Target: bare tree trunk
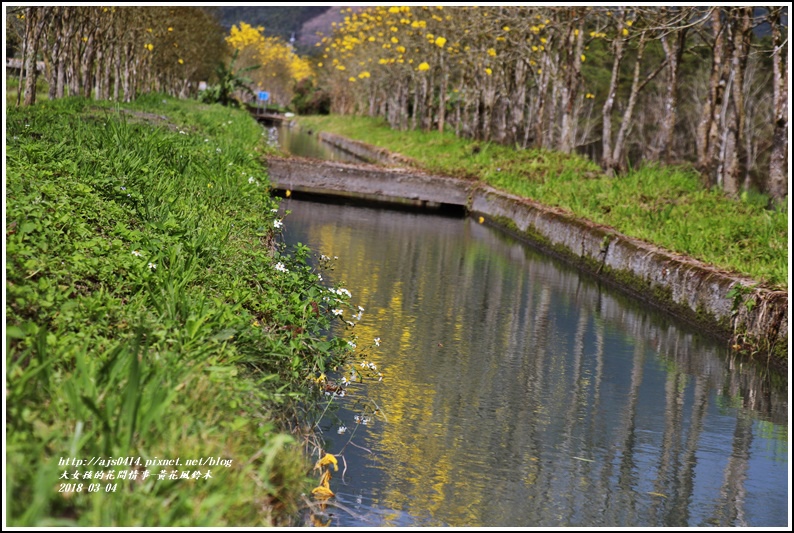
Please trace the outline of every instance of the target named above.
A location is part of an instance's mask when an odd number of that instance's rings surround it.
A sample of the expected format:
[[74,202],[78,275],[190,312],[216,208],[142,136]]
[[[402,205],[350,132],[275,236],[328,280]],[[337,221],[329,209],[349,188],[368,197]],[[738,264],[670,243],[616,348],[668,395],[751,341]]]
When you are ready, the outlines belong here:
[[548,94],[548,87],[550,79],[550,73],[548,68],[540,70],[537,86],[537,97],[535,100],[535,104],[532,109],[534,118],[534,139],[527,139],[527,143],[539,147],[545,147],[546,132],[549,127],[548,123],[545,118],[546,114],[546,105]]
[[36,84],[38,75],[37,64],[37,56],[42,32],[45,26],[48,22],[48,14],[51,8],[47,7],[29,7],[26,12],[25,50],[24,61],[25,80],[24,97],[23,105],[28,106],[35,104],[36,96]]
[[559,148],[563,153],[571,153],[574,148],[577,123],[577,98],[581,82],[581,57],[584,50],[584,16],[572,9],[572,18],[578,16],[579,20],[575,24],[573,19],[568,30],[569,34],[566,39],[567,43],[567,63],[565,73],[565,81],[561,89],[562,95],[560,106],[562,114]]
[[403,131],[407,130],[408,126],[408,103],[409,85],[406,81],[400,84],[400,96],[399,100],[400,108],[399,114],[400,118],[399,128]]
[[122,60],[122,48],[123,46],[120,42],[114,45],[113,63],[114,73],[113,101],[118,102],[119,100],[122,81],[122,72],[121,68]]
[[57,59],[57,73],[55,93],[56,98],[63,98],[65,95],[66,87],[67,63],[71,61],[71,56],[73,44],[72,40],[76,31],[76,27],[75,16],[73,10],[68,8],[61,8],[58,18],[61,18],[61,23],[62,33],[55,37],[60,43],[61,50]]
[[433,91],[433,73],[428,76],[423,76],[422,79],[420,99],[420,123],[423,131],[430,131],[432,120],[432,107],[431,102]]
[[524,127],[526,110],[527,76],[527,66],[526,62],[523,58],[519,58],[515,61],[513,76],[513,86],[510,92],[511,96],[510,107],[510,123],[508,140],[512,143],[517,143],[522,136]]
[[448,75],[446,62],[444,60],[444,54],[442,51],[440,60],[441,64],[441,77],[439,91],[438,127],[438,131],[443,133],[446,119],[446,98],[448,87]]
[[91,94],[91,90],[93,85],[92,80],[92,76],[94,63],[94,59],[96,51],[95,42],[95,31],[92,30],[89,35],[80,60],[80,83],[82,95],[87,98],[90,98]]
[[[18,80],[18,85],[16,102],[16,106],[20,107],[23,90],[23,83],[25,72],[25,61],[23,60],[20,66]],[[31,22],[29,18],[25,22],[26,29],[25,34],[22,44],[22,55],[23,59],[27,57],[28,51],[28,41],[27,36],[30,32]]]
[[[610,83],[602,110],[602,165],[610,174],[617,164],[612,159],[612,113],[616,96],[619,77],[620,68],[624,53],[625,40],[617,34],[612,43],[612,48],[613,62]],[[616,26],[619,32],[625,21],[625,11],[621,10]]]
[[124,101],[129,102],[132,98],[132,94],[133,90],[132,85],[134,76],[133,71],[132,44],[128,42],[125,46],[123,62],[124,63],[123,84]]
[[768,192],[774,201],[784,205],[784,201],[788,194],[788,125],[787,121],[788,105],[788,55],[783,53],[785,44],[781,30],[783,7],[770,8],[768,20],[772,28],[773,93],[774,103],[774,109],[773,113],[774,126],[767,187]]
[[672,42],[667,33],[663,33],[660,39],[664,50],[667,63],[667,82],[665,90],[663,107],[664,111],[661,127],[660,138],[660,159],[669,165],[674,160],[673,143],[673,137],[677,118],[678,98],[678,86],[680,66],[685,44],[687,28],[675,31]]
[[420,92],[419,88],[420,84],[416,79],[414,82],[413,107],[410,126],[411,130],[416,130],[420,103]]
[[48,91],[48,96],[50,100],[55,99],[57,94],[57,84],[59,57],[63,50],[63,43],[61,37],[61,33],[63,18],[60,14],[60,8],[55,7],[52,11],[51,23],[48,29],[49,36],[44,41],[45,53],[49,56],[48,81],[49,86]]
[[697,133],[697,150],[698,154],[697,166],[709,185],[714,185],[716,177],[715,172],[718,166],[719,142],[719,128],[723,105],[724,94],[728,79],[727,70],[724,65],[725,55],[725,40],[722,16],[724,12],[722,8],[713,9],[711,20],[711,26],[714,37],[712,56],[712,65],[709,84],[709,96],[703,110]]
[[646,41],[646,32],[642,32],[638,46],[628,104],[622,118],[620,128],[617,135],[610,160],[611,165],[610,170],[621,172],[625,167],[624,161],[627,136],[632,125],[633,111],[636,105],[638,94],[642,87],[639,78]]
[[746,169],[747,161],[747,156],[743,137],[745,133],[744,79],[751,38],[752,27],[751,23],[753,7],[743,7],[731,9],[730,30],[730,39],[732,43],[731,65],[732,85],[730,113],[728,117],[727,131],[728,135],[726,150],[724,179],[724,189],[727,194],[734,196],[738,194],[741,182]]
[[[559,84],[554,82],[556,78],[556,74],[552,72],[553,66],[550,58],[548,61],[550,92],[547,102],[547,113],[539,119],[545,122],[543,147],[552,149],[557,146],[557,129],[560,99],[559,94]],[[560,65],[559,57],[556,57],[556,65]],[[552,55],[547,53],[546,58]]]
[[496,92],[493,81],[490,76],[485,81],[483,89],[481,93],[481,104],[482,108],[480,130],[480,137],[485,141],[489,141],[491,137],[492,121],[493,108]]

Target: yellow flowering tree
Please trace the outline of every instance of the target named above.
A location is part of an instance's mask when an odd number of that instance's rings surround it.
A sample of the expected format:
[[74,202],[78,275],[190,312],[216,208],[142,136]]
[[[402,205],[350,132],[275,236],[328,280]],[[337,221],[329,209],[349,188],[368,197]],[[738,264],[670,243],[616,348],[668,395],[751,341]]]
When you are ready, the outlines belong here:
[[242,21],[239,25],[232,26],[226,41],[233,49],[239,51],[239,64],[243,66],[260,65],[258,70],[250,76],[255,86],[270,93],[271,101],[279,105],[286,106],[293,97],[295,84],[300,81],[314,76],[314,71],[308,59],[296,55],[291,46],[278,37],[270,37],[263,35],[264,27],[254,27]]

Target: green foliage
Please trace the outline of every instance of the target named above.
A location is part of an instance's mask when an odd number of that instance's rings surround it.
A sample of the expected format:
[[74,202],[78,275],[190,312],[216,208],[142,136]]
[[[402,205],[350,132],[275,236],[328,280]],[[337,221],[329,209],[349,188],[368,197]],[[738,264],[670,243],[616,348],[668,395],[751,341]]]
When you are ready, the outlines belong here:
[[613,227],[619,232],[732,271],[747,275],[764,284],[785,289],[788,282],[788,216],[786,210],[767,210],[769,197],[756,193],[744,193],[738,201],[730,199],[719,191],[704,188],[697,173],[684,167],[667,167],[648,165],[635,169],[618,178],[610,178],[602,174],[598,166],[584,158],[538,149],[520,150],[492,143],[482,143],[461,139],[450,133],[391,130],[384,121],[367,117],[342,116],[300,117],[301,124],[316,130],[325,130],[386,148],[412,158],[418,166],[433,172],[482,180],[490,185],[545,204],[566,209],[576,216]]
[[331,101],[330,95],[324,90],[314,86],[312,79],[306,78],[296,84],[294,91],[295,93],[291,103],[296,113],[304,115],[325,115],[329,114]]
[[[294,254],[280,242],[278,204],[268,193],[268,179],[255,154],[263,145],[261,128],[243,111],[150,95],[121,108],[71,97],[22,109],[9,108],[7,120],[6,256],[7,260],[6,339],[7,460],[8,524],[16,526],[264,526],[290,522],[308,485],[306,452],[287,427],[312,401],[314,376],[343,361],[349,352],[343,339],[326,337],[333,316],[329,308],[347,304],[321,285],[304,246]],[[199,467],[201,479],[167,479],[171,471],[186,467],[150,467],[151,477],[142,478],[145,461],[156,458],[189,460],[211,457],[230,461],[228,466]],[[129,457],[142,460],[135,480],[118,478],[129,466],[98,463],[90,468],[59,464],[63,460]],[[87,471],[112,473],[114,480],[72,478]]]
[[752,293],[752,288],[737,283],[727,292],[727,297],[732,300],[732,308],[734,315],[738,312],[741,305],[745,306],[748,312],[752,310],[755,306],[755,300],[747,297]]
[[250,78],[240,76],[240,74],[260,68],[260,65],[253,65],[235,71],[234,66],[239,54],[239,50],[235,50],[228,66],[221,64],[216,68],[217,83],[209,86],[199,94],[199,100],[204,103],[218,103],[225,106],[239,107],[240,103],[234,96],[235,91],[241,91],[246,94],[254,95],[253,91],[250,87],[253,82]]

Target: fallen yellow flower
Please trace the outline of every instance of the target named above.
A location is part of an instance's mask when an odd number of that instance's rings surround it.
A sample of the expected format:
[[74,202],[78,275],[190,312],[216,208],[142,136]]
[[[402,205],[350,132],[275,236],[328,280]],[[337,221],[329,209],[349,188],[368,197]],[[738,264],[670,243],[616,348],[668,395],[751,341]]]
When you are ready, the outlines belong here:
[[325,456],[318,460],[313,469],[320,469],[324,466],[329,464],[333,464],[334,470],[337,471],[338,469],[338,463],[336,458],[331,454],[326,453]]
[[318,498],[329,498],[335,495],[329,488],[322,486],[318,486],[311,491],[313,495]]

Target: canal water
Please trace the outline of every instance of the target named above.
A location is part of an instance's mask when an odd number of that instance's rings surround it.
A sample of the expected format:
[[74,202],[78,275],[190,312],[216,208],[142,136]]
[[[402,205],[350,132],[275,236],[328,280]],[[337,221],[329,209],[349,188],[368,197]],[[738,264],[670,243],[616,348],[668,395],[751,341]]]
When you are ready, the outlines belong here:
[[339,466],[329,483],[335,495],[314,520],[331,526],[578,527],[783,527],[790,525],[788,385],[734,359],[726,346],[661,313],[642,305],[497,230],[474,220],[299,200],[294,197],[282,200],[284,241],[290,246],[300,242],[331,259],[333,270],[321,272],[325,283],[347,287],[361,315],[346,311],[336,333],[354,341],[360,362],[375,367],[384,377],[348,387],[348,395],[333,398],[320,423],[327,451],[338,456]]
[[360,163],[361,159],[346,151],[319,139],[317,133],[310,129],[303,128],[296,124],[286,122],[278,125],[266,128],[270,142],[290,154],[317,159],[343,162]]

